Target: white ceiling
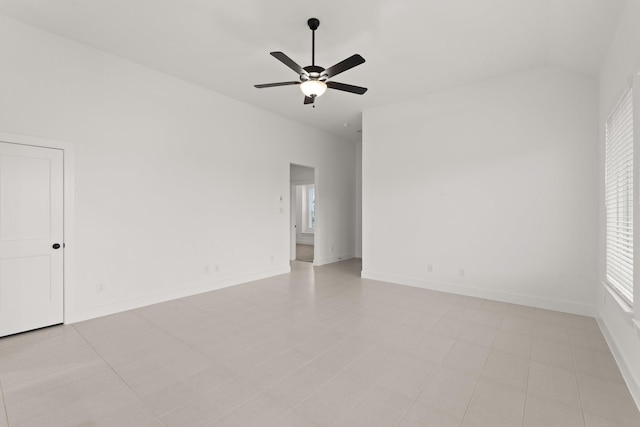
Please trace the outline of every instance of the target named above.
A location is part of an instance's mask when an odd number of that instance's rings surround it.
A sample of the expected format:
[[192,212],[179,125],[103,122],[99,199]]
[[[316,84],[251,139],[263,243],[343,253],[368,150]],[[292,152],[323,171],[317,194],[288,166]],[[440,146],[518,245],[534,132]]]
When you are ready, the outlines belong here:
[[[529,68],[548,64],[560,66],[586,75],[597,76],[603,57],[627,0],[271,0],[0,0],[0,13],[282,115],[352,140],[360,140],[361,112],[366,108],[409,98],[416,95],[471,83]],[[332,90],[316,101],[316,109],[302,105],[303,97],[297,86],[255,89],[253,84],[297,80],[297,74],[269,55],[269,51],[282,51],[303,66],[311,64],[311,33],[305,21],[315,16],[322,22],[316,33],[316,63],[326,68],[355,53],[361,54],[367,62],[336,77],[336,81],[368,87],[369,91],[362,96]]]

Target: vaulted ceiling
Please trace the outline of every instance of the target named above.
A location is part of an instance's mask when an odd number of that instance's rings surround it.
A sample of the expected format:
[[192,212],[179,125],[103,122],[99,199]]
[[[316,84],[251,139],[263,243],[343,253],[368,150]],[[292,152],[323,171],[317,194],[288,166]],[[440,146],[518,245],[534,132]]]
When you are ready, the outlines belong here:
[[[0,13],[237,99],[352,140],[360,140],[361,114],[365,109],[542,65],[554,65],[596,78],[626,0],[329,0],[319,1],[297,0],[0,0]],[[303,66],[311,64],[311,33],[305,21],[315,16],[322,22],[316,33],[316,63],[326,68],[355,53],[361,54],[367,62],[336,77],[337,81],[368,87],[369,91],[362,96],[332,90],[317,100],[315,109],[302,105],[303,97],[296,85],[257,90],[253,84],[297,80],[296,74],[269,55],[269,51],[282,51]]]

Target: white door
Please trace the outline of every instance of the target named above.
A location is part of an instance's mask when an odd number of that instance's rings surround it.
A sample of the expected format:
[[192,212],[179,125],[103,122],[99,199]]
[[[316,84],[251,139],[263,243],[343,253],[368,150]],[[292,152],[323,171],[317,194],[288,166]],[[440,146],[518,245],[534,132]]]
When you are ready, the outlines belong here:
[[63,322],[63,150],[20,145],[0,142],[0,337]]

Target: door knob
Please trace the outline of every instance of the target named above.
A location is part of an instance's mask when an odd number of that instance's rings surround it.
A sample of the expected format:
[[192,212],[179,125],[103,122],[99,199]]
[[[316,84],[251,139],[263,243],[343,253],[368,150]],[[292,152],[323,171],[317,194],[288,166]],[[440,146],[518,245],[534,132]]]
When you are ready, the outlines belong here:
[[53,249],[58,249],[62,246],[58,243],[54,243],[52,246]]

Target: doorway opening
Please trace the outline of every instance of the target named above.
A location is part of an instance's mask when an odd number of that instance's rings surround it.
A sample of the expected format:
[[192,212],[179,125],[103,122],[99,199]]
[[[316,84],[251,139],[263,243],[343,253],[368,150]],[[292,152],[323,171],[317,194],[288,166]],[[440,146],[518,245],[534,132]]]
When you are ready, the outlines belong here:
[[317,229],[316,216],[316,199],[315,168],[294,164],[290,164],[291,204],[291,255],[290,259],[293,260],[313,263],[315,258],[315,238]]

